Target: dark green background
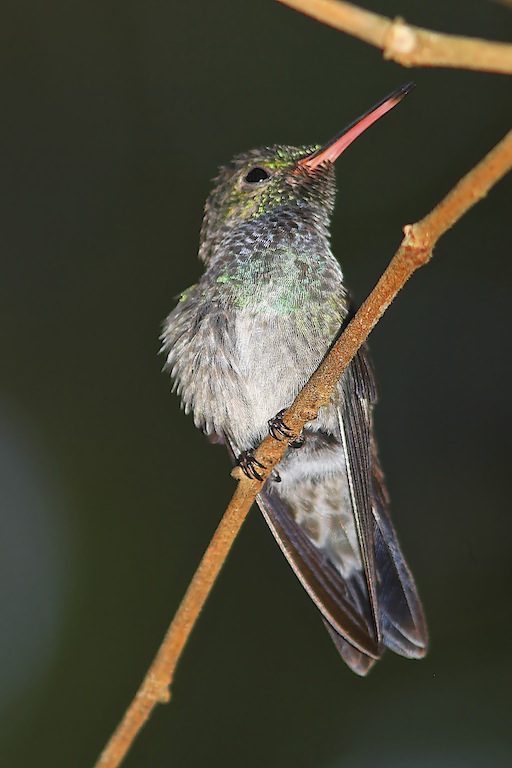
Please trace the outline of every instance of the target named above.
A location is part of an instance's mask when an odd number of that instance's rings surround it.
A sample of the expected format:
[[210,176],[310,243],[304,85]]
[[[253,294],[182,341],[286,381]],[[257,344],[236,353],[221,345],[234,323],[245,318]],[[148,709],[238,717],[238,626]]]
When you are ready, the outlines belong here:
[[[508,130],[512,114],[511,86],[505,76],[444,70],[406,70],[382,59],[380,52],[270,1],[170,2],[107,0],[4,1],[0,32],[2,199],[1,249],[0,512],[0,764],[10,767],[91,766],[139,683],[233,489],[226,452],[209,444],[180,410],[158,357],[160,325],[178,293],[200,275],[196,254],[203,204],[217,167],[235,152],[263,144],[322,142],[398,85],[415,78],[417,90],[354,145],[338,163],[339,196],[333,226],[333,243],[357,302],[369,292],[400,240],[402,225],[423,216]],[[339,659],[314,609],[283,559],[257,511],[252,511],[182,659],[175,682],[173,703],[156,711],[126,761],[127,768],[166,766],[408,768],[507,766],[512,754],[510,711],[512,676],[510,449],[511,184],[507,178],[440,242],[431,265],[415,276],[374,333],[371,342],[380,390],[376,426],[400,538],[423,595],[431,632],[431,650],[425,662],[410,662],[388,654],[367,679],[358,679]],[[440,30],[508,40],[512,16],[505,6],[485,1],[371,0],[372,9]]]

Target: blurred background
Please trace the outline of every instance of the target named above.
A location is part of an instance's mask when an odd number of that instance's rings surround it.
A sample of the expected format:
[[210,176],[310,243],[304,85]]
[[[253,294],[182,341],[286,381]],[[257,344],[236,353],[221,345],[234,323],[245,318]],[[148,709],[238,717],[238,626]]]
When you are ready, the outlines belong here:
[[[0,763],[11,768],[92,765],[139,684],[234,488],[226,451],[210,445],[181,411],[158,357],[160,326],[179,292],[198,278],[197,247],[202,208],[218,166],[236,152],[263,144],[323,142],[394,88],[413,78],[418,88],[351,148],[337,164],[339,193],[332,230],[333,244],[357,303],[366,297],[401,239],[401,226],[422,216],[509,130],[512,114],[510,81],[499,75],[443,70],[406,70],[383,60],[380,52],[269,0],[209,2],[5,1],[0,32],[2,184],[0,343]],[[510,694],[512,683],[510,594],[512,518],[510,507],[511,178],[507,178],[441,240],[432,263],[414,277],[370,338],[380,392],[376,425],[398,533],[424,600],[431,633],[431,651],[424,662],[410,662],[388,653],[366,680],[358,678],[341,662],[312,605],[290,570],[258,512],[252,510],[176,672],[172,704],[157,710],[126,760],[127,768],[158,766],[414,768],[511,765]],[[365,7],[437,30],[507,41],[512,29],[511,8],[486,0],[368,0]]]

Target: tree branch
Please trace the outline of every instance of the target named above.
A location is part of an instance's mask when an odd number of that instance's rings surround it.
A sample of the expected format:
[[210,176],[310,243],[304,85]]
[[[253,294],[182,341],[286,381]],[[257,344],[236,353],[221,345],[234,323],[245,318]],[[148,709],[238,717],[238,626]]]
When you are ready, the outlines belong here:
[[402,18],[391,19],[360,8],[342,0],[277,0],[280,2],[383,50],[384,58],[392,60],[406,67],[420,66],[447,67],[512,74],[512,45],[473,38],[444,34],[408,25]]
[[233,542],[251,506],[272,470],[280,461],[289,443],[298,436],[305,423],[315,418],[320,407],[328,403],[339,378],[380,318],[414,271],[428,262],[439,238],[502,177],[512,168],[512,130],[427,216],[415,224],[405,226],[403,242],[376,286],[309,381],[284,415],[284,422],[293,430],[289,441],[281,442],[268,435],[254,454],[266,468],[261,471],[263,482],[247,479],[238,468],[231,474],[241,478],[231,501],[211,541],[159,650],[140,688],[98,761],[95,768],[117,768],[157,703],[170,701],[170,688],[180,656]]

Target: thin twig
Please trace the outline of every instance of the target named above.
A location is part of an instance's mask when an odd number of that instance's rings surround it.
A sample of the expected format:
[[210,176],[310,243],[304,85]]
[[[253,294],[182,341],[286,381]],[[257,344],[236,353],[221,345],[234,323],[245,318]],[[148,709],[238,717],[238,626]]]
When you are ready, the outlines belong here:
[[170,699],[170,687],[176,666],[194,625],[233,543],[262,484],[256,481],[251,481],[246,478],[246,482],[239,483],[228,507],[191,581],[178,610],[146,675],[143,682],[120,724],[99,759],[96,767],[113,768],[119,766],[138,733],[148,718],[157,703],[167,703]]
[[393,60],[407,67],[419,66],[448,67],[512,74],[512,45],[473,38],[444,34],[409,25],[402,18],[391,19],[360,8],[350,3],[339,0],[278,0],[282,3],[337,29],[347,33],[383,50],[384,58]]
[[[320,407],[328,403],[339,378],[389,305],[414,271],[428,262],[437,241],[470,207],[487,194],[490,188],[512,168],[512,130],[468,175],[463,178],[435,209],[419,222],[405,227],[403,241],[380,280],[325,359],[284,415],[284,421],[292,430],[290,441],[298,436],[305,423],[316,417]],[[170,688],[179,658],[232,544],[251,506],[272,470],[280,461],[288,444],[267,436],[254,455],[267,468],[262,471],[263,481],[250,480],[242,476],[228,507],[189,586],[181,605],[141,686],[125,715],[99,759],[97,768],[117,768],[120,764],[138,733],[158,702],[167,702],[170,698]]]

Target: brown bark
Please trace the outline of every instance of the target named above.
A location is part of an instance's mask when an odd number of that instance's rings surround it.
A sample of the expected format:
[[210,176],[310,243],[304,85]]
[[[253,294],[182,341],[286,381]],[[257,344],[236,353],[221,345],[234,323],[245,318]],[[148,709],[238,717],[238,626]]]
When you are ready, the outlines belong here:
[[282,3],[339,30],[347,33],[383,50],[384,58],[392,60],[406,67],[421,66],[458,68],[507,74],[512,74],[512,45],[473,38],[445,34],[410,25],[400,18],[392,19],[373,13],[341,0],[278,0]]

